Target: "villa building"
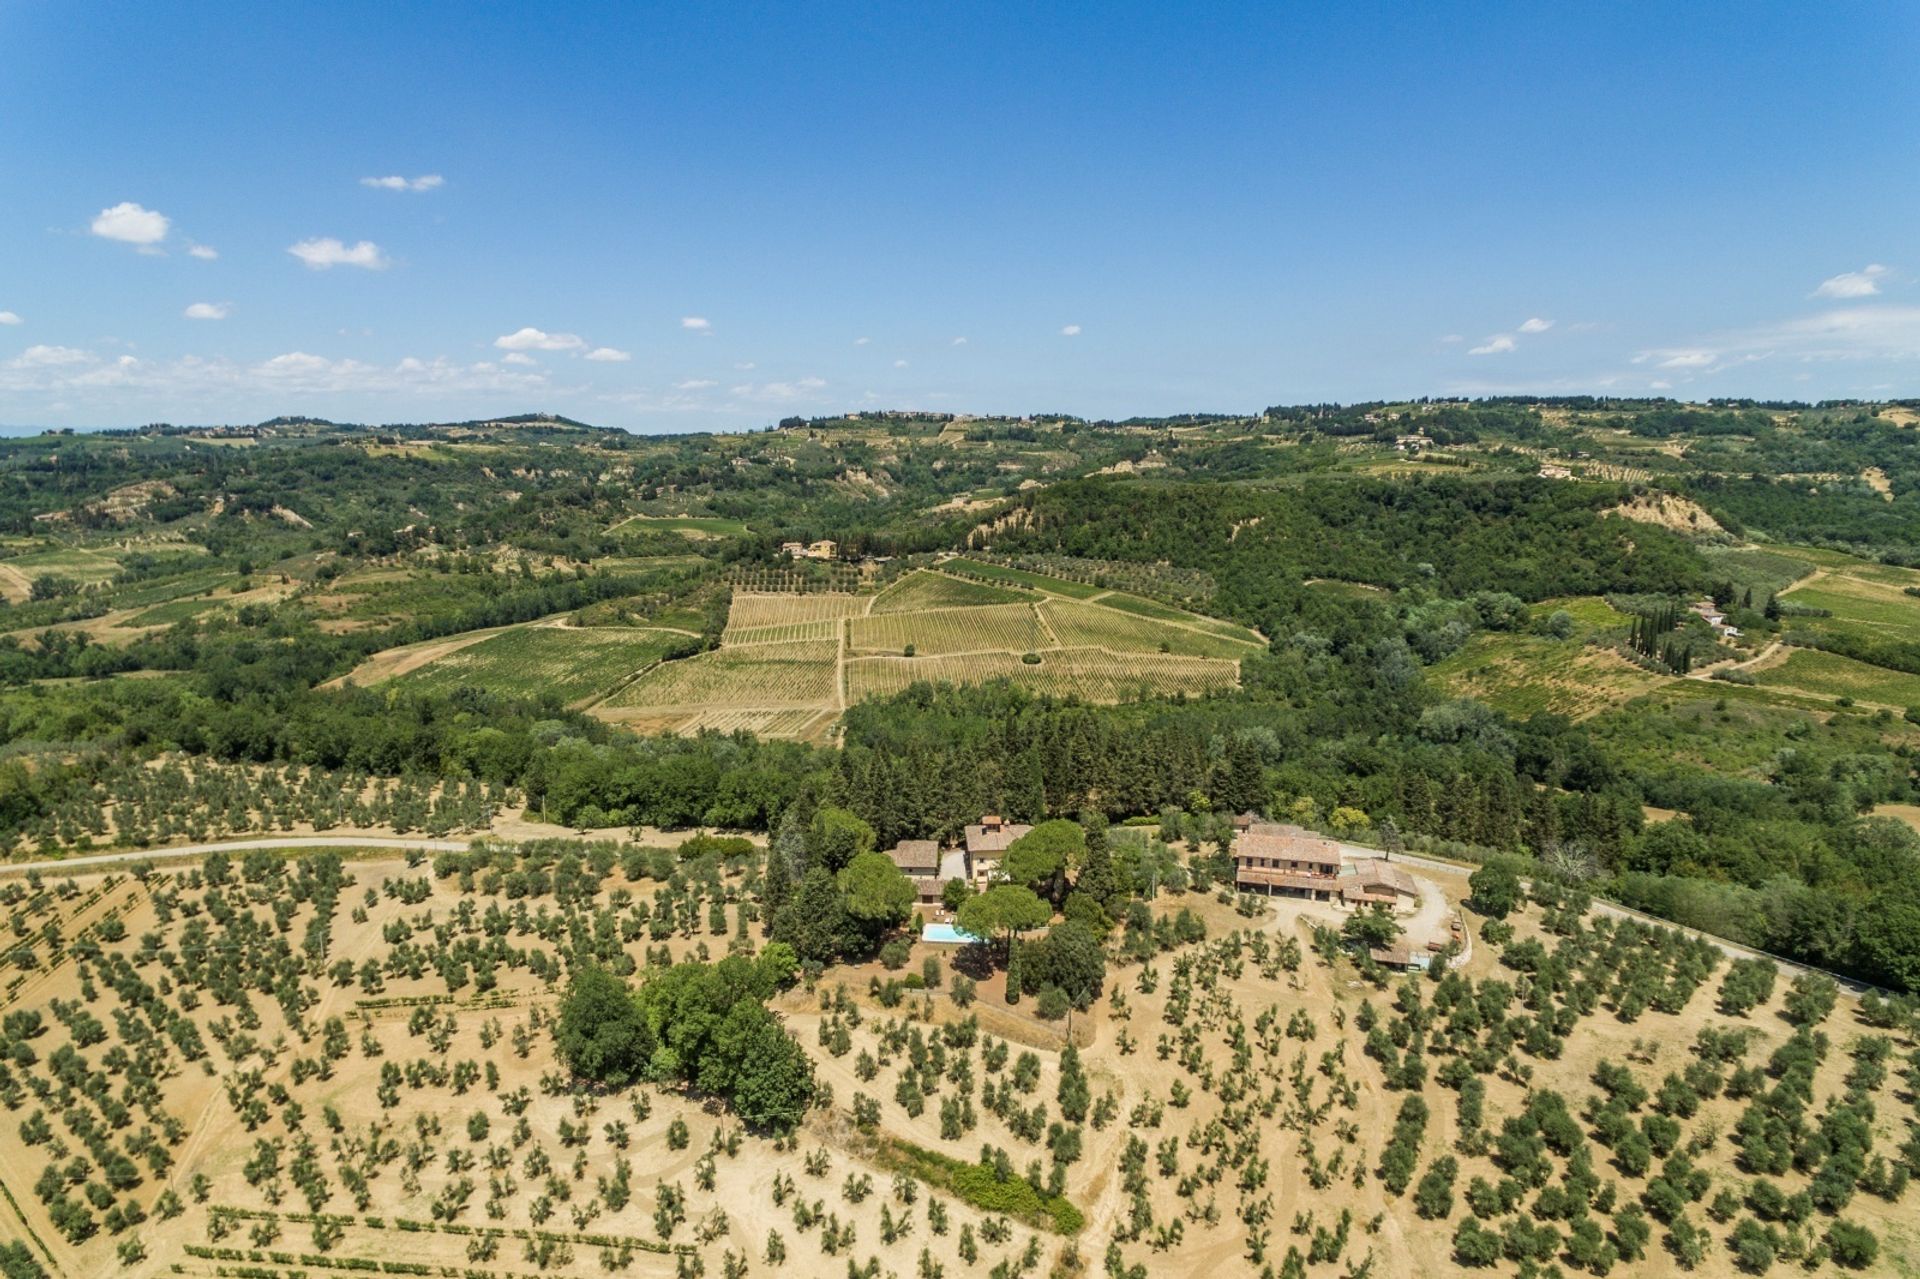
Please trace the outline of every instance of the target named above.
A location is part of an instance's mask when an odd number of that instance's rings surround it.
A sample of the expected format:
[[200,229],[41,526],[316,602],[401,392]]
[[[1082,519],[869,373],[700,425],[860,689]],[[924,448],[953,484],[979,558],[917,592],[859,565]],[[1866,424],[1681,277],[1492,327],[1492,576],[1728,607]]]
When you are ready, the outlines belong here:
[[1341,893],[1340,871],[1343,859],[1337,843],[1294,825],[1256,822],[1234,840],[1235,884],[1242,891],[1300,896],[1316,900],[1329,900]]

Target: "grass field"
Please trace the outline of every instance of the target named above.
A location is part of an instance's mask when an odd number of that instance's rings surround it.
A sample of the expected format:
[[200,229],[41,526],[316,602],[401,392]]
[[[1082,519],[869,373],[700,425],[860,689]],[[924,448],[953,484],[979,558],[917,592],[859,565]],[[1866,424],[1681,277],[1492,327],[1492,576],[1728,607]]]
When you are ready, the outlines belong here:
[[185,598],[166,602],[146,610],[129,619],[127,625],[135,627],[166,626],[191,618],[208,609],[217,606],[219,600],[208,598]]
[[1762,686],[1799,690],[1891,706],[1920,705],[1920,676],[1885,669],[1836,654],[1813,649],[1795,648],[1783,664],[1758,669],[1753,673]]
[[727,624],[732,628],[754,628],[804,622],[830,620],[856,615],[865,611],[868,598],[845,593],[778,593],[735,591]]
[[1231,639],[1212,631],[1111,609],[1102,605],[1052,599],[1037,606],[1063,647],[1099,647],[1122,651],[1151,653],[1163,650],[1174,655],[1236,659],[1250,655],[1263,647],[1251,638]]
[[109,554],[73,547],[37,551],[5,560],[6,564],[29,579],[48,575],[68,578],[85,583],[108,581],[120,571],[119,562]]
[[518,626],[437,659],[399,678],[412,686],[445,690],[469,684],[528,697],[551,691],[569,703],[601,693],[659,658],[687,637],[676,632],[636,628],[574,628]]
[[1788,626],[1851,631],[1880,638],[1909,638],[1920,634],[1920,599],[1904,595],[1899,589],[1875,584],[1858,578],[1833,576],[1821,579],[1820,583],[1793,590],[1785,598],[1791,603],[1829,610],[1834,615],[1830,618],[1787,618]]
[[1035,614],[1035,605],[1025,603],[941,609],[916,613],[899,613],[853,618],[849,625],[851,647],[858,651],[900,653],[911,644],[918,654],[932,655],[990,649],[1007,650],[1016,655],[1049,646],[1050,641]]
[[1532,606],[1531,615],[1536,618],[1546,618],[1559,611],[1566,611],[1576,622],[1575,639],[1583,639],[1590,634],[1627,627],[1632,620],[1629,615],[1616,610],[1603,598],[1596,596],[1579,596],[1549,599]]
[[854,701],[893,695],[918,682],[973,684],[1004,678],[1039,692],[1061,697],[1076,696],[1088,701],[1117,702],[1139,695],[1197,695],[1231,688],[1238,682],[1237,664],[1216,659],[1147,653],[1116,656],[1097,649],[1048,649],[1037,664],[1027,664],[1017,654],[996,652],[953,657],[865,657],[847,661],[849,699]]
[[925,609],[1015,603],[1023,601],[1027,596],[1013,589],[951,577],[940,573],[922,570],[907,574],[885,588],[874,598],[870,612],[875,615],[918,612]]

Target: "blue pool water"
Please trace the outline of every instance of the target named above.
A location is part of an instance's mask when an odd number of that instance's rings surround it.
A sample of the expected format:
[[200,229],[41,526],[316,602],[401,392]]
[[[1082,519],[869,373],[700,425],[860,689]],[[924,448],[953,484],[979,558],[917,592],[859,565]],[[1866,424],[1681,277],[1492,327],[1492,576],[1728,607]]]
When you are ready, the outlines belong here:
[[922,935],[925,942],[944,944],[967,944],[980,940],[948,923],[933,923],[924,926]]

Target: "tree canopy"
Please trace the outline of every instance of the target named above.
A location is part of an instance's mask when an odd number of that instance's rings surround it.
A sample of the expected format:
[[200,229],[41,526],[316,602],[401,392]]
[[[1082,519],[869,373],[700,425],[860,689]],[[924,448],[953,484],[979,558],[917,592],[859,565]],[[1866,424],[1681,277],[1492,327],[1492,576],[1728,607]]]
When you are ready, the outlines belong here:
[[1015,934],[1044,926],[1052,916],[1051,907],[1030,889],[1020,885],[1002,883],[964,901],[956,915],[958,928],[976,937],[1002,939],[1010,957],[1012,941]]

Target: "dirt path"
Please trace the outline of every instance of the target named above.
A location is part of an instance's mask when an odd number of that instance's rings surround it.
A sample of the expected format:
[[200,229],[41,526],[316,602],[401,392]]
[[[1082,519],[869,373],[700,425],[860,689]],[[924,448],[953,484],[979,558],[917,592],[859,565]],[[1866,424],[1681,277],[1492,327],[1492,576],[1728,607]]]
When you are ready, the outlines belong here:
[[1053,647],[1064,647],[1058,634],[1052,626],[1045,612],[1036,602],[1029,606],[1033,615],[1041,628],[1048,637]]
[[0,865],[0,874],[19,874],[35,870],[56,872],[84,868],[96,868],[137,861],[203,856],[210,853],[272,849],[327,848],[373,848],[430,851],[463,851],[470,847],[471,840],[462,840],[368,836],[290,836],[192,844],[107,854],[92,854],[67,858],[13,863]]
[[18,603],[27,599],[31,591],[31,579],[9,564],[0,563],[0,592],[9,602]]
[[850,629],[850,621],[842,619],[836,630],[835,687],[835,709],[842,714],[847,709],[848,701],[847,691],[848,685],[847,667]]
[[1688,672],[1687,679],[1708,680],[1721,672],[1757,669],[1774,664],[1771,660],[1785,649],[1785,645],[1780,640],[1772,640],[1752,657],[1728,664],[1717,664]]
[[323,684],[322,688],[339,688],[350,682],[364,686],[398,677],[511,628],[500,627],[464,633],[447,639],[377,653],[352,671]]
[[[1893,993],[1848,977],[1755,949],[1703,931],[1668,921],[1595,896],[1591,908],[1598,913],[1673,930],[1690,937],[1706,940],[1727,956],[1738,959],[1768,959],[1777,964],[1783,974],[1790,978],[1802,973],[1819,972],[1833,978],[1842,990],[1856,996],[1871,992],[1885,996]],[[1470,864],[1458,864],[1404,852],[1392,854],[1393,863],[1421,867],[1456,874],[1468,874],[1478,868]],[[1380,850],[1340,842],[1340,847],[1351,856],[1380,857]]]

